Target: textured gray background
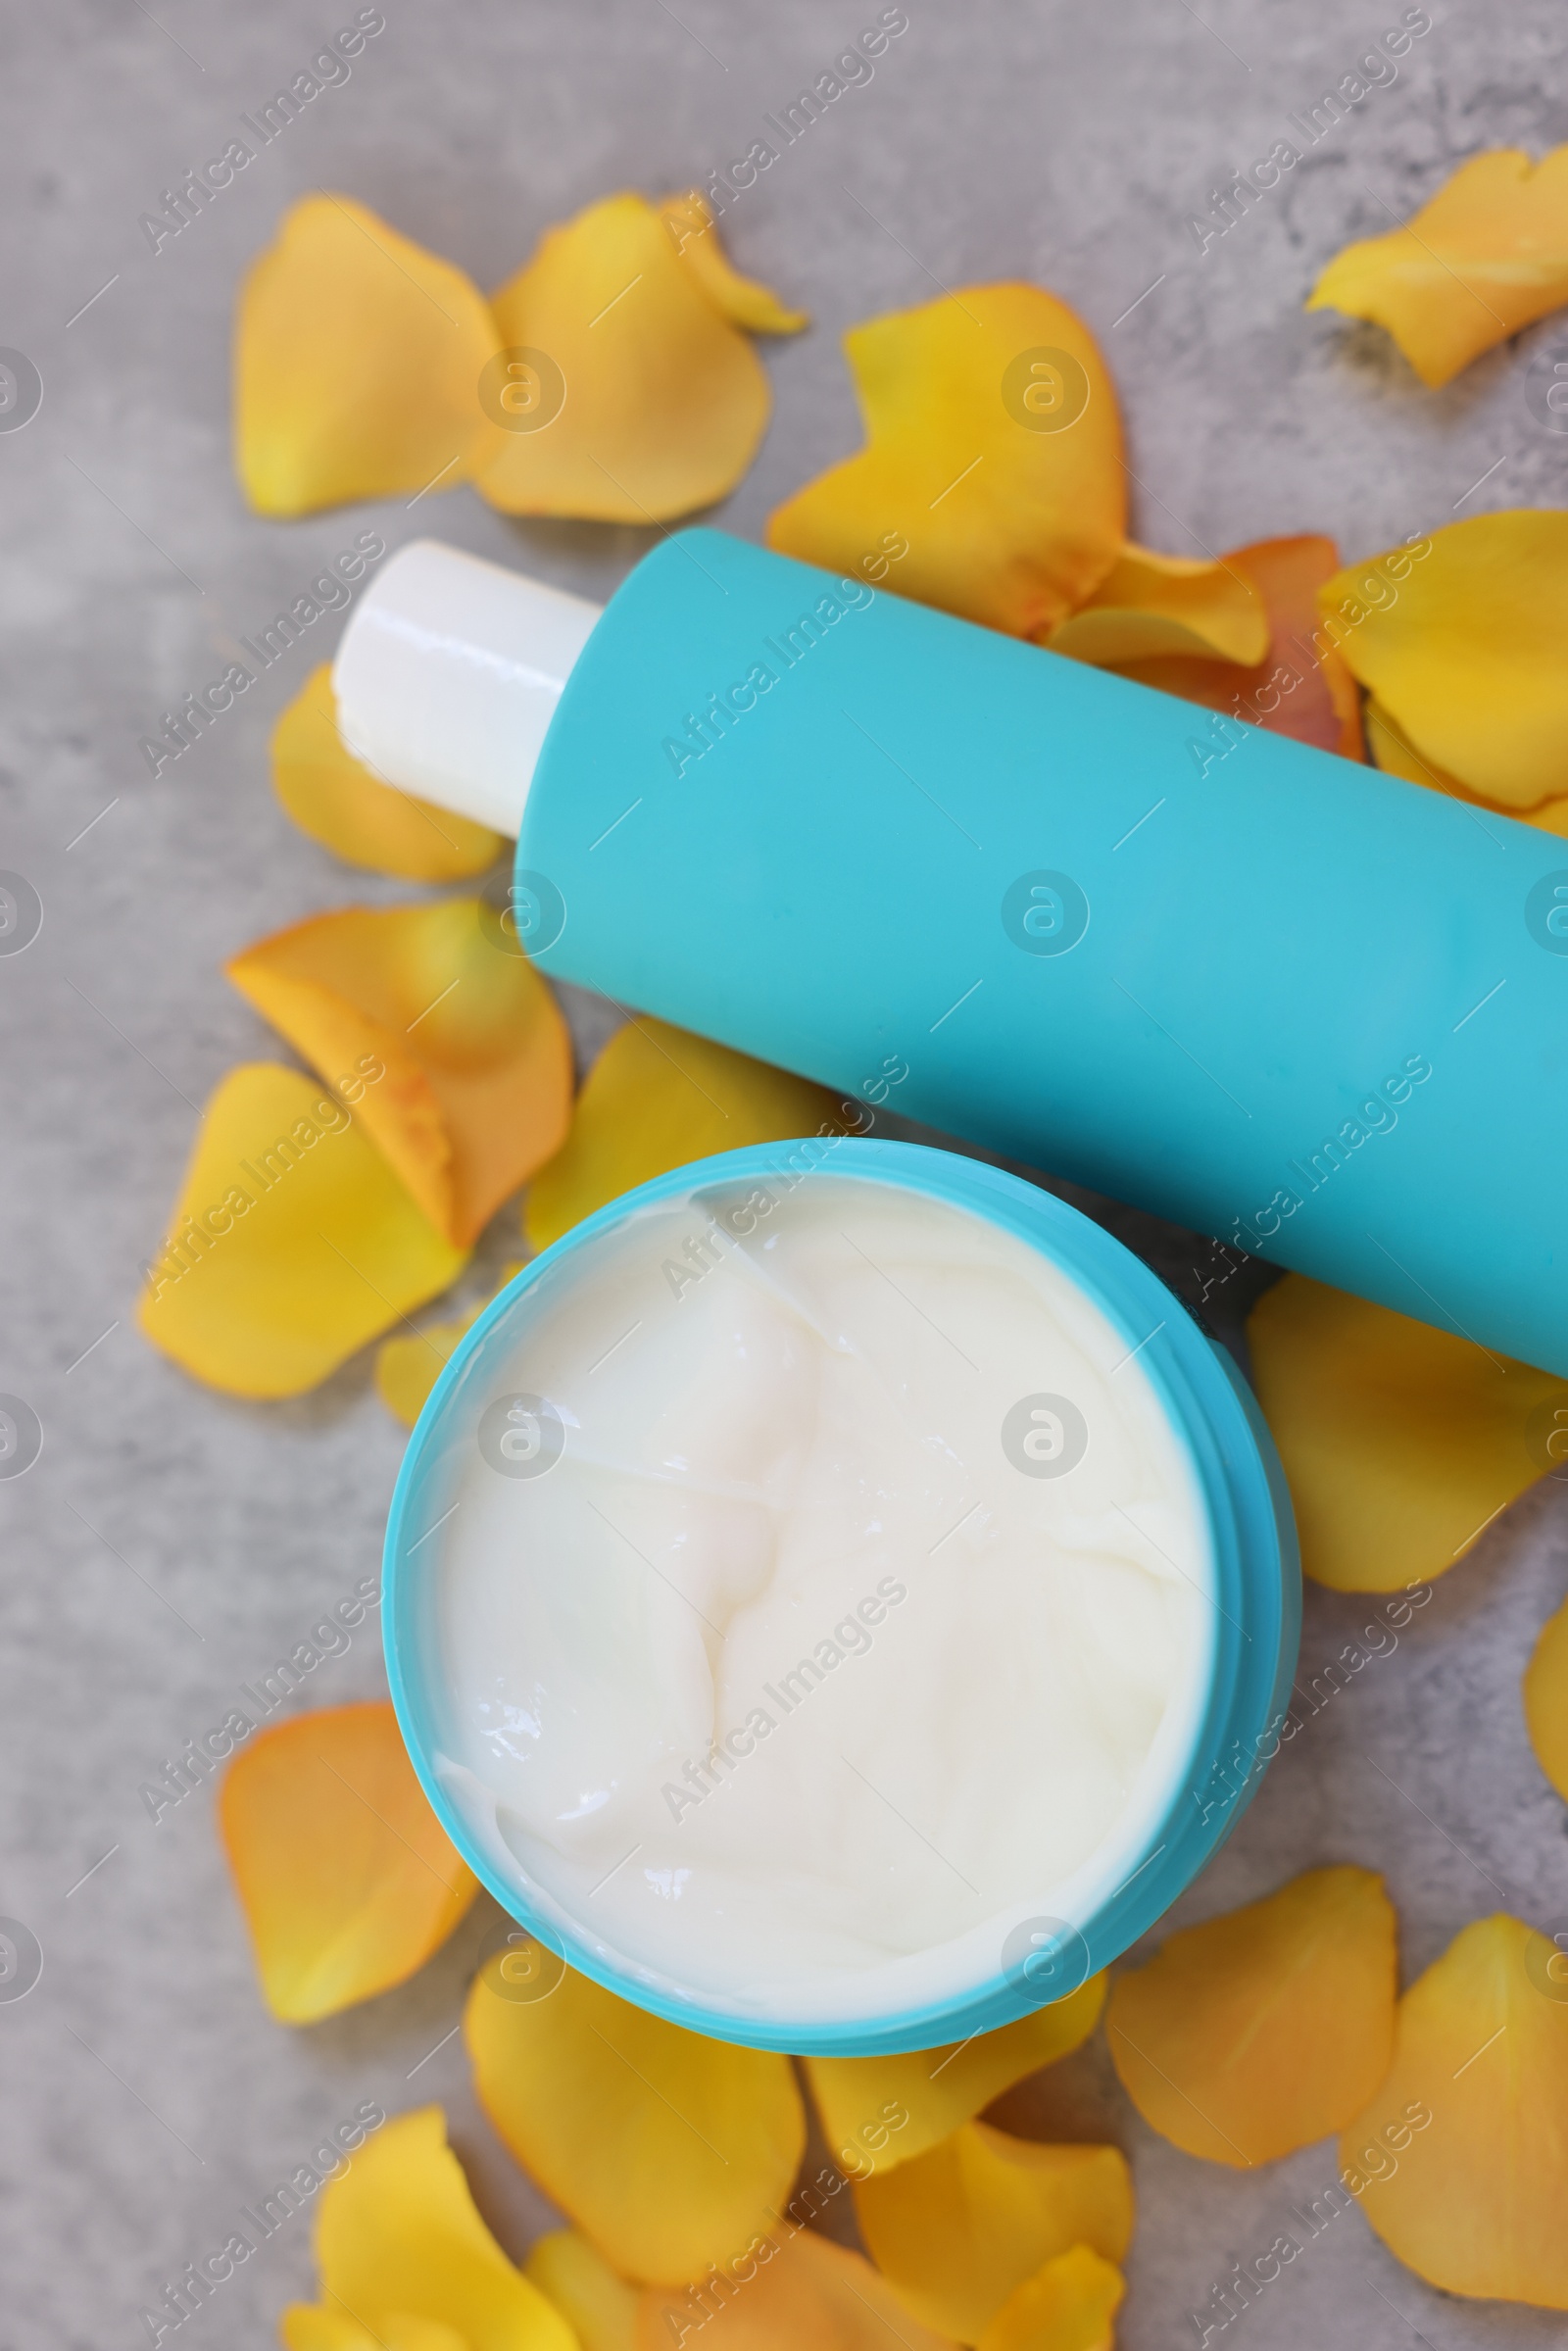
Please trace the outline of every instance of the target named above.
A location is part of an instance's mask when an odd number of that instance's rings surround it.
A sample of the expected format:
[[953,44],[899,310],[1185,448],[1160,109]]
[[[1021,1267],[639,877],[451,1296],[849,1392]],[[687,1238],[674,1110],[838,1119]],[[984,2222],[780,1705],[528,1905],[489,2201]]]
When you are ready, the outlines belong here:
[[[151,1824],[136,1786],[374,1566],[401,1437],[370,1392],[368,1356],[296,1405],[253,1407],[202,1391],[146,1348],[129,1322],[138,1265],[161,1231],[206,1093],[235,1060],[281,1050],[219,974],[225,954],[309,910],[403,892],[346,872],[285,822],[267,784],[266,732],[339,622],[327,621],[157,783],[137,759],[136,737],[362,526],[399,543],[421,526],[602,597],[645,545],[634,530],[508,524],[467,493],[277,525],[247,514],[229,471],[227,352],[234,282],[293,196],[318,183],[351,192],[489,285],[518,265],[542,227],[612,188],[682,186],[737,151],[875,10],[833,0],[746,9],[712,0],[385,0],[388,26],[355,68],[155,260],[136,217],[297,71],[339,19],[298,0],[251,11],[188,1],[60,0],[44,11],[8,3],[0,177],[8,233],[0,341],[28,351],[47,381],[42,414],[0,443],[4,536],[4,857],[42,892],[46,926],[26,955],[2,962],[8,1303],[0,1386],[30,1398],[47,1431],[39,1465],[1,1492],[6,1839],[0,1908],[28,1922],[46,1952],[38,1988],[0,2012],[5,2341],[17,2351],[106,2351],[143,2339],[136,2310],[360,2100],[444,2099],[487,2216],[517,2251],[544,2216],[473,2108],[451,2028],[487,1913],[406,1988],[305,2033],[265,2017],[204,1796]],[[1183,554],[1301,528],[1336,532],[1348,558],[1464,511],[1561,500],[1563,443],[1533,424],[1520,386],[1535,332],[1428,395],[1373,332],[1299,309],[1315,268],[1343,242],[1408,211],[1474,148],[1568,137],[1552,0],[1434,7],[1435,30],[1267,203],[1200,260],[1183,225],[1223,169],[1257,156],[1399,11],[1352,0],[1159,0],[966,7],[910,0],[911,29],[733,212],[732,251],[815,315],[814,331],[769,352],[778,411],[760,460],[721,519],[758,536],[769,506],[858,439],[838,330],[964,280],[1028,273],[1077,305],[1103,339],[1126,405],[1140,536]],[[1413,1973],[1467,1921],[1504,1903],[1542,1921],[1568,1916],[1566,1815],[1532,1763],[1519,1714],[1518,1674],[1568,1569],[1568,1495],[1544,1487],[1503,1517],[1398,1644],[1308,1726],[1185,1910],[1192,1917],[1254,1896],[1299,1867],[1348,1858],[1388,1872]],[[1189,2160],[1143,2129],[1091,2050],[1024,2101],[1043,2127],[1119,2138],[1135,2159],[1142,2209],[1121,2339],[1134,2351],[1197,2340],[1185,2315],[1235,2258],[1258,2254],[1332,2170],[1327,2145],[1245,2178]],[[1364,2351],[1560,2343],[1562,2319],[1433,2295],[1348,2214],[1237,2324],[1251,2351],[1353,2341]],[[306,2219],[291,2221],[180,2336],[258,2346],[312,2277]],[[310,1693],[326,1704],[383,1688],[372,1623]],[[1357,1602],[1309,1592],[1303,1663],[1314,1669],[1366,1618]],[[1182,1237],[1122,1221],[1190,1289]],[[591,1004],[575,1005],[580,1043],[604,1033]]]

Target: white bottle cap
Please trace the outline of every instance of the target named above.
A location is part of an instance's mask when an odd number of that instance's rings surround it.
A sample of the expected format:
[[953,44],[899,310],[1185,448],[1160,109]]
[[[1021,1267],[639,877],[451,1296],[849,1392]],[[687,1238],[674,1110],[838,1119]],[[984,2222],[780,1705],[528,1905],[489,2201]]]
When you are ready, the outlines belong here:
[[347,748],[380,779],[513,837],[516,836],[534,765],[564,683],[603,608],[435,541],[419,540],[403,547],[378,573],[351,616],[332,668],[339,729]]

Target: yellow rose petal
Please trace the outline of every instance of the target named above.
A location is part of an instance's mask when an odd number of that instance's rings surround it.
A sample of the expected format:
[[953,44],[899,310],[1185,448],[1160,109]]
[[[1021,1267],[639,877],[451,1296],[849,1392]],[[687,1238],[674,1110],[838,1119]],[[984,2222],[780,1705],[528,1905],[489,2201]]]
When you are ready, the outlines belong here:
[[1193,654],[1161,654],[1113,663],[1119,674],[1294,739],[1358,760],[1364,757],[1358,687],[1318,615],[1316,591],[1342,567],[1334,541],[1320,536],[1303,535],[1254,543],[1226,553],[1219,562],[1251,582],[1262,602],[1269,641],[1261,657],[1250,665]]
[[1106,2009],[1107,2041],[1120,2081],[1147,2123],[1188,2153],[1242,2169],[1271,2161],[1339,2129],[1371,2095],[1391,2060],[1396,1982],[1396,1918],[1378,1875],[1342,1865],[1305,1873],[1257,1902],[1171,1935],[1151,1960],[1115,1979]]
[[374,2333],[332,2306],[293,2304],[284,2310],[278,2330],[286,2351],[469,2351],[467,2338],[447,2324],[398,2311],[380,2313]]
[[1454,797],[1471,798],[1454,779],[1424,759],[1403,730],[1374,695],[1369,695],[1363,710],[1368,753],[1379,769]]
[[1379,2236],[1407,2268],[1446,2292],[1568,2310],[1568,1984],[1554,1968],[1562,1952],[1521,1921],[1499,1913],[1467,1926],[1399,2001],[1393,2067],[1340,2141],[1341,2178]]
[[1322,271],[1305,308],[1331,309],[1384,325],[1427,386],[1441,387],[1482,353],[1568,302],[1568,145],[1535,163],[1521,150],[1499,148],[1467,160],[1408,223],[1343,249]]
[[464,897],[424,906],[346,909],[313,918],[252,946],[224,966],[232,982],[331,1083],[347,1070],[365,1075],[355,1113],[432,1222],[459,1244],[470,1244],[499,1203],[559,1149],[569,1123],[572,1079],[569,1037],[547,984],[509,940],[482,900]]
[[1119,2269],[1083,2244],[1045,2264],[1035,2277],[1020,2285],[980,2337],[976,2351],[1114,2351],[1114,2317],[1126,2290]]
[[1127,544],[1093,593],[1078,610],[1040,639],[1050,650],[1103,666],[1173,655],[1216,659],[1242,665],[1257,664],[1268,649],[1270,633],[1263,596],[1244,569],[1227,557],[1208,562],[1169,556]]
[[701,2036],[631,2006],[570,1969],[546,1998],[522,2002],[498,1991],[494,1960],[476,1977],[465,2014],[465,2031],[479,2099],[504,2142],[617,2272],[638,2280],[677,2284],[743,2254],[754,2238],[766,2233],[790,2189],[805,2143],[805,2115],[788,2058]]
[[1349,667],[1419,758],[1462,790],[1519,815],[1568,792],[1568,664],[1561,653],[1568,636],[1568,510],[1523,510],[1480,515],[1437,530],[1416,546],[1396,549],[1342,571],[1319,592],[1320,609]]
[[486,872],[508,845],[489,829],[416,798],[381,780],[348,752],[338,731],[330,664],[321,663],[281,714],[271,737],[272,779],[277,798],[295,824],[348,864],[370,870],[425,882],[451,882]]
[[562,2314],[573,2330],[582,2351],[636,2351],[639,2294],[605,2260],[590,2240],[575,2229],[557,2229],[536,2240],[523,2267],[528,2278]]
[[693,190],[665,198],[658,208],[677,252],[710,302],[734,324],[755,333],[793,334],[810,323],[807,313],[787,309],[772,290],[735,270],[723,250],[710,209],[701,191]]
[[1560,837],[1568,837],[1568,796],[1546,801],[1522,813],[1522,820]]
[[923,2322],[967,2343],[975,2341],[1017,2288],[1045,2263],[1083,2243],[1113,2262],[1122,2259],[1132,2234],[1133,2197],[1127,2161],[1115,2146],[1037,2144],[973,2122],[912,2161],[856,2186],[856,2206],[866,2247],[908,2310]]
[[219,1808],[220,1831],[250,1931],[265,1997],[272,2013],[286,2023],[311,2023],[406,1981],[446,1939],[471,1903],[478,1884],[451,1845],[417,1784],[389,1702],[377,1701],[304,1714],[260,1731],[240,1748],[221,1779]]
[[[1559,1794],[1568,1800],[1568,1602],[1564,1602],[1542,1630],[1523,1679],[1523,1703],[1530,1739],[1541,1768]],[[1568,1959],[1557,1968],[1568,1999]],[[1568,1435],[1568,1417],[1565,1413],[1564,1430]]]
[[[375,1386],[382,1401],[395,1416],[413,1428],[436,1379],[464,1334],[491,1301],[487,1297],[459,1316],[430,1324],[407,1336],[397,1336],[384,1340],[376,1354]],[[522,1268],[520,1260],[506,1267],[493,1297],[508,1285]]]
[[891,2169],[925,2153],[1016,2082],[1077,2049],[1094,2029],[1105,1998],[1105,1978],[1097,1975],[1068,1996],[994,2032],[931,2050],[851,2059],[810,2058],[804,2060],[831,2153],[843,2169],[859,2180]]
[[466,477],[477,449],[493,434],[478,405],[478,376],[498,345],[497,327],[483,297],[463,271],[402,236],[372,212],[345,196],[318,193],[297,201],[243,281],[237,318],[235,363],[235,462],[246,497],[264,514],[296,515],[342,503],[450,486]]
[[1568,1429],[1568,1385],[1545,1372],[1493,1354],[1468,1340],[1292,1273],[1264,1294],[1248,1320],[1254,1388],[1280,1452],[1294,1502],[1305,1574],[1340,1591],[1388,1592],[1428,1581],[1451,1568],[1506,1505],[1563,1457],[1548,1449],[1558,1429]]
[[297,1070],[260,1062],[231,1071],[209,1100],[168,1239],[152,1263],[136,1315],[144,1335],[191,1375],[223,1391],[253,1397],[286,1397],[313,1388],[368,1341],[450,1285],[466,1257],[431,1225],[343,1101]]
[[376,2338],[353,2317],[322,2305],[292,2304],[286,2307],[280,2317],[279,2334],[286,2351],[375,2351]]
[[836,1098],[807,1081],[654,1019],[638,1018],[619,1029],[602,1051],[581,1091],[569,1135],[556,1157],[533,1180],[524,1206],[524,1231],[536,1252],[612,1200],[667,1170],[745,1146],[814,1134],[832,1115]]
[[[395,2117],[368,2137],[346,2171],[322,2188],[315,2228],[324,2308],[349,2315],[391,2351],[578,2351],[569,2325],[530,2280],[508,2260],[474,2206],[462,2167],[448,2146],[443,2110],[434,2105]],[[338,2351],[337,2344],[289,2341],[289,2351]]]
[[[1492,806],[1426,760],[1374,696],[1368,698],[1365,709],[1366,742],[1371,757],[1379,768],[1484,809]],[[1543,802],[1528,809],[1509,809],[1505,812],[1522,821],[1561,837],[1568,836],[1568,796]]]
[[529,264],[493,297],[501,342],[510,356],[487,398],[499,429],[476,478],[481,494],[506,513],[583,516],[638,524],[671,519],[722,499],[743,476],[761,438],[771,406],[767,378],[749,338],[715,303],[702,266],[679,255],[665,219],[640,195],[624,193],[601,201],[544,236]]
[[[1043,636],[1093,594],[1117,559],[1124,537],[1126,500],[1120,425],[1113,387],[1092,334],[1071,310],[1038,286],[1003,283],[964,288],[918,309],[885,316],[849,330],[844,339],[865,419],[866,447],[803,488],[769,516],[768,544],[785,553],[842,573],[883,579],[900,593],[1018,636]],[[885,558],[899,542],[907,548],[890,571]]]
[[636,2351],[669,2351],[682,2342],[693,2351],[956,2351],[950,2339],[934,2334],[912,2318],[885,2280],[863,2257],[808,2229],[786,2236],[780,2231],[733,2272],[700,2278],[690,2287],[674,2292],[651,2289],[640,2299]]

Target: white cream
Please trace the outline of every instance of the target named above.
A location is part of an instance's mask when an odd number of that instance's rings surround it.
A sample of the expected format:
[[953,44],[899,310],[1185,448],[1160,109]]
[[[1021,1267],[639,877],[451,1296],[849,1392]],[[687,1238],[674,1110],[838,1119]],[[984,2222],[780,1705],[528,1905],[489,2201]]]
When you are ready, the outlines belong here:
[[[1214,1615],[1208,1523],[1189,1457],[1129,1340],[1048,1259],[975,1215],[897,1187],[825,1172],[768,1196],[745,1188],[652,1209],[567,1261],[485,1393],[545,1397],[560,1416],[560,1457],[552,1430],[515,1408],[507,1475],[473,1442],[454,1487],[438,1585],[446,1714],[439,1770],[495,1865],[527,1900],[635,1975],[746,2016],[862,2017],[902,2010],[993,1982],[1007,1933],[1022,1920],[1080,1917],[1137,1869],[1195,1737]],[[1025,1399],[1062,1397],[1082,1415],[1082,1458],[1072,1415]]]

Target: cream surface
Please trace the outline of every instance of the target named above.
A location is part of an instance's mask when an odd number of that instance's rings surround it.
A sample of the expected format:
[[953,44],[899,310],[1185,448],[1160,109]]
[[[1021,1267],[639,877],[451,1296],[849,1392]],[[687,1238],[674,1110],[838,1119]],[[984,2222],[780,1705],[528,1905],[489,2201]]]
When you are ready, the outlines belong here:
[[750,2015],[866,2017],[960,1992],[995,1978],[1007,1933],[1022,1920],[1077,1917],[1128,1876],[1192,1744],[1214,1609],[1207,1521],[1187,1453],[1127,1338],[1047,1258],[969,1212],[889,1185],[825,1172],[794,1185],[677,1200],[579,1253],[529,1313],[485,1394],[547,1399],[549,1411],[491,1403],[488,1438],[466,1448],[438,1575],[446,1716],[441,1775],[506,1879],[630,1972]]

